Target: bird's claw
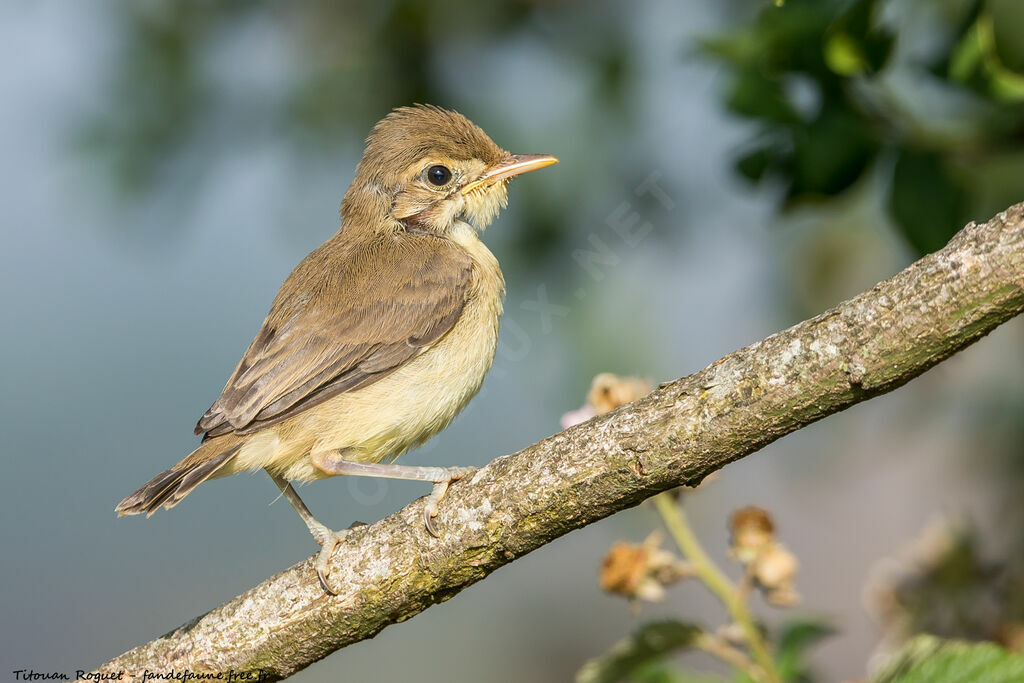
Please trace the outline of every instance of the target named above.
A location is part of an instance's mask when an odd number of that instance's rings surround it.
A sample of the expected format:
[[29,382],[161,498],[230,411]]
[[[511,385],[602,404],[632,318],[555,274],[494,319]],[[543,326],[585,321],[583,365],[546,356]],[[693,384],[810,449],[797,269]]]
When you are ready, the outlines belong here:
[[426,501],[424,509],[424,521],[426,529],[431,536],[438,538],[439,534],[433,520],[439,513],[438,504],[444,497],[451,482],[463,478],[477,470],[472,467],[453,467],[447,469],[448,479],[435,483],[433,488]]
[[426,529],[431,536],[438,539],[439,535],[432,519],[438,515],[438,502],[442,499],[446,492],[450,482],[445,481],[436,483],[428,497],[424,509],[424,521]]
[[320,585],[326,593],[333,596],[338,594],[329,586],[328,577],[330,573],[330,560],[335,549],[351,531],[349,529],[334,531],[321,525],[311,529],[314,538],[322,547],[316,561],[315,566]]

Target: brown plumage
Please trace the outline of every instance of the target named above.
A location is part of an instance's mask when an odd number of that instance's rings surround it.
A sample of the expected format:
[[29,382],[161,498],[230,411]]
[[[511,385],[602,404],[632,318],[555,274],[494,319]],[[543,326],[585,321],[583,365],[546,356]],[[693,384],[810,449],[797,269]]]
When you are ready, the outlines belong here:
[[373,464],[398,455],[443,429],[476,392],[494,356],[504,283],[496,260],[477,236],[505,205],[509,177],[557,162],[548,155],[514,156],[496,146],[484,132],[459,114],[429,105],[396,109],[375,126],[341,207],[342,225],[337,233],[303,260],[284,282],[261,328],[221,393],[195,427],[204,440],[194,452],[129,496],[115,508],[120,515],[153,512],[160,507],[171,508],[203,481],[248,469],[266,468],[317,537],[329,533],[311,517],[286,480],[306,481],[343,473],[417,478],[444,484],[462,474],[434,468],[399,468]]
[[[449,331],[461,315],[473,276],[473,263],[468,254],[454,243],[432,234],[359,235],[362,239],[348,239],[338,234],[307,257],[286,281],[262,327],[218,399],[198,422],[195,432],[210,437],[231,432],[242,434],[252,433],[320,403],[341,392],[358,389],[397,369]],[[375,298],[360,297],[360,288],[373,290]]]
[[175,505],[197,486],[212,477],[234,457],[239,447],[237,443],[231,446],[219,442],[215,444],[205,442],[191,454],[172,468],[159,474],[121,502],[116,508],[119,515],[143,513],[149,516],[162,506],[169,509]]

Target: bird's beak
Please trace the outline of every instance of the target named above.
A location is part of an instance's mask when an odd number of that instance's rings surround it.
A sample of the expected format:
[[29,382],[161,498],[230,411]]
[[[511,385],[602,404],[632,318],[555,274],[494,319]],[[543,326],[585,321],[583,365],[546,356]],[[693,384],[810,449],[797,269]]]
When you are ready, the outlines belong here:
[[558,159],[552,155],[540,154],[527,154],[525,155],[512,155],[488,168],[482,177],[466,185],[462,190],[462,194],[466,195],[482,187],[486,187],[524,173],[558,163]]

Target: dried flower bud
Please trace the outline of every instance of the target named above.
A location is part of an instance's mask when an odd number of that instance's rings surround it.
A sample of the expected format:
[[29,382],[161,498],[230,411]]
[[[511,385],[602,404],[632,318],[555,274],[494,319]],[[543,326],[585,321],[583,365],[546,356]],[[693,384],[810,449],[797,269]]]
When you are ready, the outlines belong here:
[[646,380],[635,377],[621,377],[611,373],[601,373],[594,377],[587,399],[588,405],[592,406],[598,415],[605,414],[612,411],[621,406],[641,398],[651,391],[650,383]]
[[758,585],[762,590],[766,599],[769,603],[781,607],[791,606],[799,602],[799,597],[793,586],[799,567],[799,562],[794,555],[780,544],[775,543],[767,547],[757,558],[751,566],[752,573]]
[[768,511],[758,507],[750,506],[736,511],[730,519],[731,543],[731,555],[747,567],[748,575],[762,592],[766,600],[771,604],[781,607],[791,606],[799,601],[799,596],[793,585],[799,568],[799,563],[795,555],[776,540],[774,523]]
[[734,557],[739,561],[745,564],[751,563],[763,549],[775,541],[774,524],[769,512],[761,507],[749,506],[735,511],[730,520],[729,526],[731,534],[731,550]]
[[660,548],[661,537],[656,531],[650,535],[642,545],[620,542],[613,545],[603,560],[599,576],[599,585],[602,590],[629,598],[655,602],[665,600],[665,586],[691,576],[692,572],[687,564],[671,553]]
[[776,607],[783,608],[787,608],[795,606],[799,604],[801,600],[799,593],[791,586],[784,587],[770,590],[766,589],[763,590],[763,596],[768,603]]
[[646,549],[642,546],[619,542],[612,546],[602,562],[599,578],[599,587],[606,592],[630,596],[635,594],[637,585],[645,578],[647,572],[648,554]]
[[791,552],[779,544],[773,544],[765,549],[757,559],[755,577],[761,585],[771,588],[779,587],[790,582],[794,579],[799,568],[798,560]]
[[566,413],[560,419],[562,428],[566,429],[589,419],[594,416],[608,413],[625,404],[638,399],[650,392],[651,388],[650,383],[646,380],[634,377],[620,377],[611,373],[601,373],[594,377],[587,398],[587,403],[580,408]]

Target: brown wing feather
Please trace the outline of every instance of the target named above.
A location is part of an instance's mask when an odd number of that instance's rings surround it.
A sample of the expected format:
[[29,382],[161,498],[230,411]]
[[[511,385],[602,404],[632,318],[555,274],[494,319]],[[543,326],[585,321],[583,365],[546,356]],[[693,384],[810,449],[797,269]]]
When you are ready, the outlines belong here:
[[438,236],[402,232],[353,243],[336,236],[309,255],[286,280],[261,328],[216,402],[200,420],[195,430],[209,437],[231,432],[250,433],[291,416],[340,393],[363,387],[393,372],[446,334],[460,317],[472,280],[472,260],[460,247]]

